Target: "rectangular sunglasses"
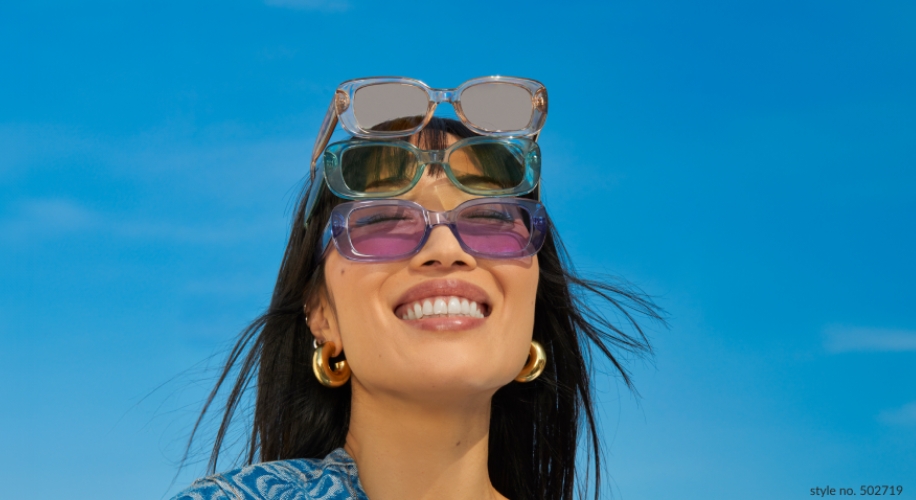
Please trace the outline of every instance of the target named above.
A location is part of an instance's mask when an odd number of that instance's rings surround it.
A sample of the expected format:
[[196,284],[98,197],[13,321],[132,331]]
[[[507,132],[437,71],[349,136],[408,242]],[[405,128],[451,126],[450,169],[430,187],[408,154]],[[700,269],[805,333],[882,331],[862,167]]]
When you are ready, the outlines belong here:
[[313,151],[311,162],[311,174],[314,179],[316,165],[338,121],[347,132],[358,138],[393,138],[410,136],[421,130],[427,125],[439,103],[446,102],[452,104],[458,117],[469,129],[478,134],[503,137],[510,136],[529,136],[537,134],[543,126],[547,112],[547,91],[543,84],[531,79],[512,77],[490,76],[472,79],[453,89],[434,89],[419,80],[401,77],[374,77],[349,80],[339,85],[322,123]]
[[540,149],[533,140],[526,138],[502,138],[481,136],[459,140],[444,150],[425,150],[405,141],[379,141],[349,140],[332,144],[326,148],[323,157],[324,176],[331,191],[339,197],[349,199],[382,198],[397,196],[407,192],[417,184],[430,164],[440,165],[451,182],[462,191],[479,196],[520,196],[533,191],[540,179],[541,162]]
[[534,255],[541,249],[547,235],[547,215],[542,204],[533,200],[517,198],[478,198],[461,203],[453,210],[442,212],[429,211],[415,202],[397,199],[369,200],[344,203],[334,208],[320,242],[318,257],[322,258],[332,241],[340,254],[349,260],[367,262],[380,262],[402,260],[419,253],[436,225],[445,225],[449,228],[463,249],[472,256],[490,259],[515,259]]

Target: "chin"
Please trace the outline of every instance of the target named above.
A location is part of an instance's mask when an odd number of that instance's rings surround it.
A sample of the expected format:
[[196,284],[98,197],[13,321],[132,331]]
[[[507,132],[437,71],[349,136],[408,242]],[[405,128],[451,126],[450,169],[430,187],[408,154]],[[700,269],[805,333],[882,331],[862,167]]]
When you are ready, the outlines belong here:
[[449,398],[483,396],[490,396],[500,388],[512,382],[514,375],[505,371],[494,371],[492,366],[487,368],[477,367],[440,367],[426,371],[408,374],[403,386],[406,392],[427,393],[437,399],[445,396]]

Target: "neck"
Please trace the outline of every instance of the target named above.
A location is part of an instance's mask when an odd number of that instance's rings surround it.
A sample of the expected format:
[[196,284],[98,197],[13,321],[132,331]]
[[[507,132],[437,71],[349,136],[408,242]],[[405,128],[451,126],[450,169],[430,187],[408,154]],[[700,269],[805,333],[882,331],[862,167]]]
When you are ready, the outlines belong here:
[[390,394],[370,394],[355,380],[351,379],[353,386],[350,422],[345,448],[357,464],[360,480],[368,496],[373,500],[416,499],[457,500],[506,499],[491,486],[487,467],[490,411],[490,396],[448,405],[430,405],[415,401],[406,401]]

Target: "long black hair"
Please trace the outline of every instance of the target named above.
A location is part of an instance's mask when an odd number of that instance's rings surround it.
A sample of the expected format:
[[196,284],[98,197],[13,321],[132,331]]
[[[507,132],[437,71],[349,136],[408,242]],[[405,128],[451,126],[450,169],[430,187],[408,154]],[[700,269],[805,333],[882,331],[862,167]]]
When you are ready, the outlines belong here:
[[[539,272],[533,338],[541,343],[547,353],[548,364],[541,377],[530,383],[510,383],[493,395],[489,439],[489,476],[495,488],[510,499],[572,500],[577,489],[590,486],[588,469],[576,477],[578,441],[583,430],[590,459],[594,459],[594,491],[597,499],[600,489],[601,453],[590,383],[590,355],[595,348],[608,358],[627,387],[632,388],[631,376],[618,358],[620,354],[650,355],[651,346],[635,316],[662,321],[660,309],[645,295],[624,284],[579,278],[572,270],[567,254],[552,225],[543,247],[538,254]],[[323,264],[314,255],[331,209],[342,201],[323,188],[307,226],[302,222],[309,190],[322,188],[320,183],[305,186],[293,219],[290,236],[268,310],[241,332],[193,429],[188,447],[224,387],[230,386],[210,457],[208,471],[214,473],[233,419],[246,409],[250,389],[254,388],[253,422],[245,449],[245,463],[298,458],[321,458],[345,444],[349,423],[351,399],[350,384],[334,389],[321,386],[312,373],[313,337],[305,322],[303,306],[313,294],[320,293],[324,281]],[[434,118],[418,138],[431,149],[444,149],[448,135],[464,138],[475,135],[458,121]],[[614,324],[597,307],[602,300],[624,324]],[[428,175],[441,174],[432,168]]]

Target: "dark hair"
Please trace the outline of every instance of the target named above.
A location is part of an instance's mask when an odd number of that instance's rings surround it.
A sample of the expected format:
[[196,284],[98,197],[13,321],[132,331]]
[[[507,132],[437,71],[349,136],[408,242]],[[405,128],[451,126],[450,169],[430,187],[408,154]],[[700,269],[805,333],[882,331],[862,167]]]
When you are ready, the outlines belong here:
[[[551,224],[547,240],[538,254],[539,272],[533,337],[543,345],[549,362],[541,377],[530,383],[510,383],[493,395],[489,441],[489,476],[495,488],[509,498],[571,500],[577,487],[588,488],[588,470],[577,478],[575,473],[578,439],[583,425],[594,460],[594,492],[599,496],[601,463],[600,444],[590,386],[589,359],[594,347],[609,359],[627,387],[633,388],[630,376],[614,352],[641,355],[652,353],[649,342],[633,313],[662,321],[659,308],[644,294],[617,283],[582,279],[572,272],[565,250]],[[214,472],[232,422],[252,385],[256,388],[252,429],[246,445],[246,462],[301,458],[321,458],[345,443],[349,422],[351,398],[350,384],[334,389],[321,386],[312,373],[313,337],[305,322],[303,306],[309,297],[323,288],[323,264],[313,257],[331,209],[342,201],[324,189],[306,227],[302,221],[308,191],[321,185],[306,186],[294,216],[291,232],[268,310],[241,332],[191,433],[192,441],[208,411],[215,402],[222,387],[234,377],[210,457],[208,471]],[[419,136],[430,149],[444,149],[449,134],[461,138],[475,135],[457,121],[434,118]],[[604,300],[627,325],[617,326],[595,307],[594,299]],[[428,174],[439,175],[434,168]]]

